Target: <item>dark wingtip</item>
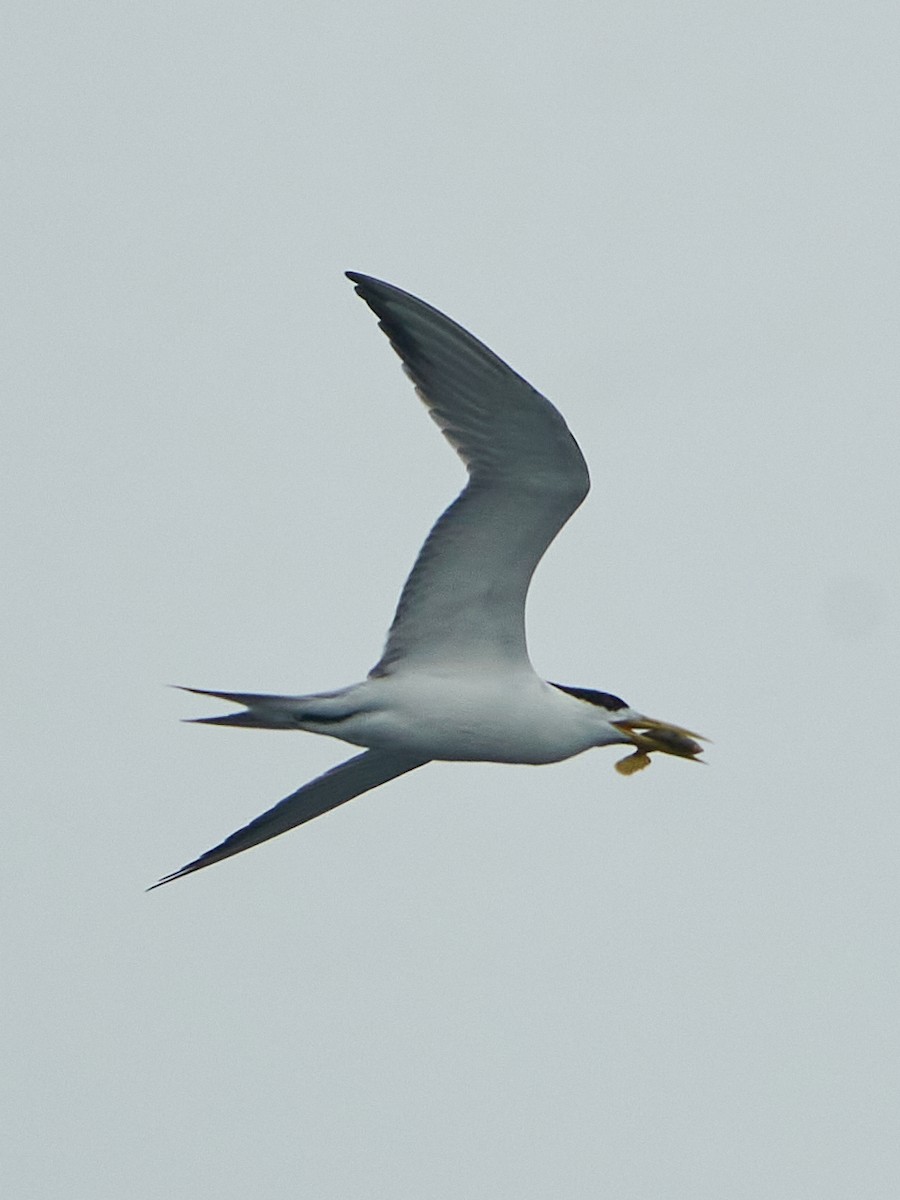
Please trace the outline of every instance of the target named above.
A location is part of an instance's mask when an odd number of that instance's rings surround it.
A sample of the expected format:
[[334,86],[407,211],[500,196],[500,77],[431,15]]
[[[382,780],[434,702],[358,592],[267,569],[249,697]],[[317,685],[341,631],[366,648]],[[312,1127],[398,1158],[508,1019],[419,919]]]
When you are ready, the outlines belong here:
[[345,271],[345,275],[355,286],[355,290],[361,294],[361,289],[367,285],[380,282],[365,274],[353,271]]
[[171,873],[164,876],[156,882],[145,889],[146,893],[201,869],[217,859],[209,859],[207,855],[203,855],[198,859]]
[[345,276],[354,284],[356,293],[368,303],[370,298],[375,295],[390,296],[414,300],[424,305],[424,302],[406,292],[392,284],[378,278],[354,271],[346,271]]
[[182,874],[182,871],[177,871],[163,877],[156,882],[145,889],[147,893],[175,880]]

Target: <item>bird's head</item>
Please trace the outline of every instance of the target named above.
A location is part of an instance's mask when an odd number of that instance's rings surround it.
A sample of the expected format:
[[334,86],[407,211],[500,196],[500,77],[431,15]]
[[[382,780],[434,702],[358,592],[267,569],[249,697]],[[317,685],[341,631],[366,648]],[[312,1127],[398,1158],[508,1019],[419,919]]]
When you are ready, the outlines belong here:
[[625,775],[630,775],[649,765],[651,752],[659,752],[696,761],[703,748],[697,740],[706,741],[702,736],[670,723],[645,717],[629,717],[620,721],[613,719],[612,724],[625,735],[626,740],[636,747],[635,752],[615,764],[616,770]]

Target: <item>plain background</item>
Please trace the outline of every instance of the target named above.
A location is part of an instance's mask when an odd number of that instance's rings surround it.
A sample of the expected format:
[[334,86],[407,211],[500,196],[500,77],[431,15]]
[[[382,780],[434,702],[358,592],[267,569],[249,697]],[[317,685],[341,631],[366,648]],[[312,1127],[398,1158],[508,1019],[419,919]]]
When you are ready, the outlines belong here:
[[[900,1195],[898,1044],[898,402],[898,13],[895,3],[426,2],[8,3],[5,7],[2,429],[3,777],[4,1195],[23,1200],[538,1198],[885,1198]],[[539,569],[528,613],[533,661],[550,679],[606,689],[713,738],[706,768],[667,759],[629,780],[614,774],[612,750],[546,768],[434,764],[257,850],[149,895],[142,890],[347,753],[329,740],[178,724],[214,710],[164,684],[296,693],[352,683],[376,661],[401,583],[432,520],[462,484],[462,470],[421,409],[373,319],[341,275],[349,267],[412,289],[474,331],[560,406],[590,462],[595,489]]]

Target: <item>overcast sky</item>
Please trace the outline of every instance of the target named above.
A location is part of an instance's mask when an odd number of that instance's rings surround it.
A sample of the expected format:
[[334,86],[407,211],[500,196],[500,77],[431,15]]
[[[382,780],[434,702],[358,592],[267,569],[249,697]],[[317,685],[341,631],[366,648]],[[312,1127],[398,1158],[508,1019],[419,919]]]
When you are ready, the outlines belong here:
[[[879,2],[486,2],[8,3],[4,20],[5,164],[2,395],[4,913],[3,1194],[17,1199],[546,1200],[891,1199],[900,1193],[898,1062],[900,430],[897,5]],[[595,488],[538,570],[527,620],[534,665],[550,679],[617,692],[641,710],[709,734],[708,767],[667,759],[629,780],[613,772],[614,749],[544,768],[433,764],[260,848],[147,896],[143,889],[348,753],[329,739],[179,724],[212,708],[163,685],[303,693],[357,681],[377,659],[399,589],[425,532],[464,480],[343,269],[374,273],[422,296],[473,331],[558,404],[587,456]]]

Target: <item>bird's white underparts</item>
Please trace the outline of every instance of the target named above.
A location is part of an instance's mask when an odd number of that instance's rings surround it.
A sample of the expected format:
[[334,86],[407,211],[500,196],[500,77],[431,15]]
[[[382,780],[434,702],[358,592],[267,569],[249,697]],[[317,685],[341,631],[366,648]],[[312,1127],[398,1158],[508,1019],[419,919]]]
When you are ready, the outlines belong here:
[[633,751],[616,766],[625,775],[646,767],[654,751],[693,760],[701,752],[696,733],[647,717],[610,693],[544,681],[532,669],[525,637],[525,603],[530,580],[547,547],[590,490],[589,474],[582,453],[557,409],[477,339],[430,305],[391,285],[365,275],[347,273],[360,297],[371,307],[426,408],[467,468],[467,486],[434,525],[404,586],[381,658],[363,682],[327,693],[293,696],[184,689],[241,705],[238,713],[199,719],[202,724],[305,731],[338,738],[365,750],[297,790],[205,854],[158,882],[165,883],[248,849],[432,760],[543,764],[558,762],[595,747],[621,743]]

